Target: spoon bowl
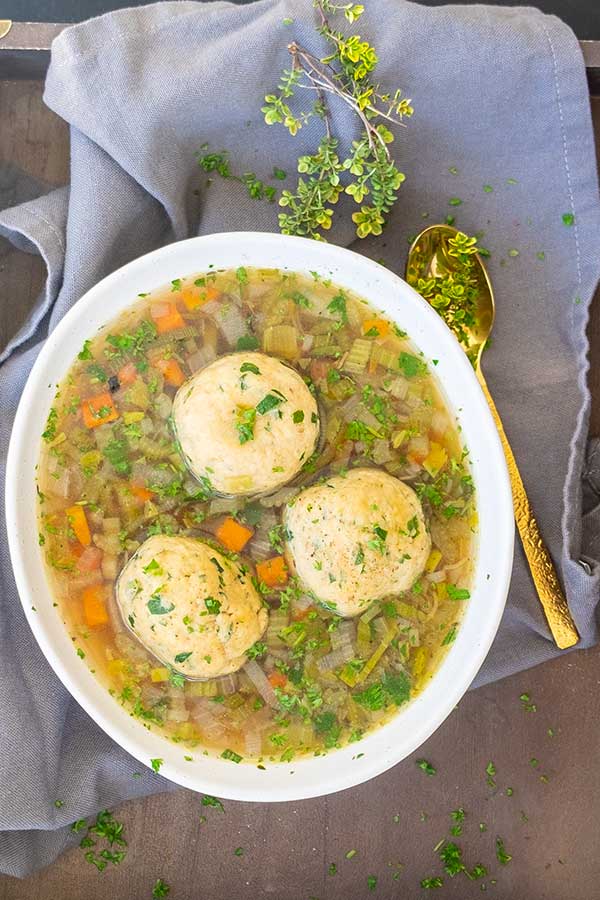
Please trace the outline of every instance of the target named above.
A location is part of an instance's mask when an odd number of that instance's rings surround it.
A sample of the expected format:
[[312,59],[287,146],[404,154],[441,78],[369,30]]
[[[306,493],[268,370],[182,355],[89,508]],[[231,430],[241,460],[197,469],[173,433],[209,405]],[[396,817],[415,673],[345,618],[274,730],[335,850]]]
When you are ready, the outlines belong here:
[[[458,230],[448,225],[433,225],[424,230],[418,235],[410,246],[406,271],[406,280],[417,289],[419,279],[443,278],[459,271],[460,264],[450,251],[449,239],[454,238],[459,234]],[[476,305],[474,311],[474,324],[465,328],[460,342],[477,369],[480,365],[481,356],[491,334],[495,317],[495,302],[492,286],[486,269],[479,254],[474,254],[472,258],[475,264],[471,275],[476,283]]]

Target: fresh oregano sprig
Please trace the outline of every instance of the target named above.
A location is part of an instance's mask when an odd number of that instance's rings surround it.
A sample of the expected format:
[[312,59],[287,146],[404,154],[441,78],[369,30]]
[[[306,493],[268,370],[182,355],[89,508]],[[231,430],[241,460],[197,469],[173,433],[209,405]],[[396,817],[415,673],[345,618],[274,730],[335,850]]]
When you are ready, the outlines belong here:
[[[224,178],[232,178],[245,186],[249,196],[254,199],[274,201],[277,193],[276,188],[266,184],[253,173],[246,173],[241,176],[232,174],[227,151],[223,151],[219,153],[198,153],[198,164],[207,173],[215,172]],[[204,144],[200,149],[204,150],[208,149],[208,144]],[[278,174],[273,176],[279,178]]]
[[[334,207],[343,192],[350,195],[361,208],[352,215],[358,237],[381,234],[387,216],[397,198],[397,192],[405,177],[396,165],[388,148],[395,138],[386,123],[399,124],[414,112],[410,102],[397,90],[391,95],[380,91],[379,85],[371,81],[378,59],[374,48],[356,34],[347,36],[332,27],[327,15],[342,12],[351,24],[362,16],[365,7],[357,4],[338,5],[326,0],[314,0],[321,20],[319,31],[332,48],[329,55],[320,58],[293,40],[288,46],[292,67],[283,73],[277,94],[267,95],[262,110],[267,124],[282,123],[293,136],[315,115],[323,120],[325,133],[315,153],[300,157],[298,163],[299,180],[294,191],[284,190],[278,203],[288,210],[279,216],[280,230],[285,234],[297,234],[319,239],[331,225]],[[332,134],[329,104],[331,96],[347,104],[361,122],[361,133],[344,160],[338,154],[339,140]],[[301,89],[315,93],[315,100],[308,112],[293,113],[291,101]]]
[[[354,3],[336,4],[328,0],[314,0],[320,19],[319,33],[328,42],[330,52],[321,58],[293,40],[288,46],[292,66],[283,72],[276,93],[266,95],[262,111],[267,125],[282,124],[293,137],[315,117],[323,121],[324,134],[314,153],[301,156],[298,161],[299,178],[294,190],[282,190],[279,203],[286,211],[279,214],[279,226],[282,233],[321,239],[331,226],[334,208],[343,193],[351,196],[360,209],[352,215],[358,238],[380,234],[405,176],[397,167],[389,149],[394,137],[388,125],[399,125],[414,112],[410,102],[397,89],[392,95],[382,91],[373,79],[378,60],[375,49],[357,34],[347,35],[332,26],[329,17],[342,14],[349,23],[354,23],[364,13],[364,6]],[[330,106],[332,99],[345,103],[359,119],[361,131],[345,158],[339,158],[339,138],[332,133]],[[224,177],[232,177],[226,153],[201,155],[198,162],[207,171],[215,171]],[[245,183],[252,197],[274,199],[276,189],[268,188],[252,173],[236,179]],[[314,94],[314,100],[306,111],[296,109],[301,90]],[[251,194],[248,179],[256,192]]]

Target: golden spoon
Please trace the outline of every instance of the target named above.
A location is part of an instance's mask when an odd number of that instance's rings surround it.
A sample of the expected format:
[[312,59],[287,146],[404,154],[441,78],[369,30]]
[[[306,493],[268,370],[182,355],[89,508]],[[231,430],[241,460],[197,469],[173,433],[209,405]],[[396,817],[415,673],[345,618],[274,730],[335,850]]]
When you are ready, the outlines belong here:
[[[494,294],[488,275],[479,255],[471,256],[475,264],[471,272],[477,283],[476,308],[474,312],[475,324],[463,327],[459,338],[474,365],[476,376],[483,391],[496,424],[506,457],[511,482],[516,522],[534,583],[555,643],[561,649],[572,647],[580,640],[550,554],[539,530],[513,453],[504,430],[500,417],[485,381],[481,368],[481,356],[493,327],[495,312]],[[450,276],[459,266],[456,257],[450,254],[448,240],[457,236],[457,230],[447,225],[434,225],[421,232],[410,247],[406,269],[406,280],[415,287],[419,278],[427,279]]]

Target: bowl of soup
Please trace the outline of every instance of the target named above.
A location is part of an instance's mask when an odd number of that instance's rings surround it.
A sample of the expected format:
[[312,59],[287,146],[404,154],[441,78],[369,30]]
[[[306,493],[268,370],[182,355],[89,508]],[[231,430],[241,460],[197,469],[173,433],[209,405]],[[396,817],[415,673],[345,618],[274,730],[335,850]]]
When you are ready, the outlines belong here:
[[370,259],[328,244],[270,234],[224,233],[171,244],[130,263],[93,287],[53,330],[35,363],[19,404],[9,451],[7,478],[8,535],[16,580],[27,619],[47,659],[72,695],[99,725],[137,759],[186,787],[234,799],[289,800],[326,794],[363,782],[408,756],[441,724],[471,683],[492,644],[503,610],[512,566],[513,512],[506,466],[494,424],[469,362],[443,321],[403,280]]

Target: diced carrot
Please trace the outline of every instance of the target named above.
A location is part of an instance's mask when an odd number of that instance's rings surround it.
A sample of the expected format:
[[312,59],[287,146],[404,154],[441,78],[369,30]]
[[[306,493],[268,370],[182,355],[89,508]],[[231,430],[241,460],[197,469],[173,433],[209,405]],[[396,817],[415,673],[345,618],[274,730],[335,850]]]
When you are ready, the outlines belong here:
[[389,334],[390,328],[389,322],[383,319],[376,318],[374,319],[367,319],[362,324],[363,335],[367,335],[371,332],[373,332],[371,336],[378,337],[383,339]]
[[88,398],[82,402],[81,406],[84,424],[91,429],[115,420],[119,417],[119,413],[114,404],[111,394],[108,391]]
[[283,556],[277,556],[256,564],[256,568],[258,579],[269,587],[273,587],[286,584],[288,579],[288,570]]
[[249,541],[253,535],[253,531],[238,522],[233,517],[228,517],[219,525],[215,532],[217,538],[229,550],[236,553],[240,552]]
[[87,624],[90,628],[101,628],[108,624],[109,618],[105,600],[105,587],[101,584],[97,584],[85,588],[82,594],[82,599],[85,619]]
[[277,670],[273,670],[267,677],[269,682],[273,688],[281,688],[285,686],[287,682],[287,676],[283,673]]
[[138,373],[134,363],[128,362],[119,369],[118,376],[119,381],[122,386],[132,384],[136,380]]
[[103,554],[99,548],[92,544],[85,549],[78,558],[77,565],[78,570],[83,573],[87,573],[98,570],[100,568]]
[[90,546],[91,540],[91,535],[84,508],[78,505],[74,505],[66,509],[66,514],[69,525],[80,544],[84,547]]
[[157,328],[158,333],[161,334],[181,328],[185,326],[185,322],[174,303],[169,302],[164,304],[165,312],[161,310],[160,314],[155,314],[151,309],[151,314]]
[[182,298],[185,305],[188,310],[192,311],[208,302],[215,300],[220,296],[220,291],[212,285],[209,285],[205,288],[199,288],[190,286],[183,289],[182,294]]
[[159,359],[154,362],[155,367],[159,369],[163,375],[167,384],[176,387],[180,386],[185,382],[186,377],[179,364],[176,359],[171,358],[167,360],[163,359]]
[[142,485],[130,484],[130,490],[133,495],[137,499],[142,503],[144,503],[153,499],[154,493]]

